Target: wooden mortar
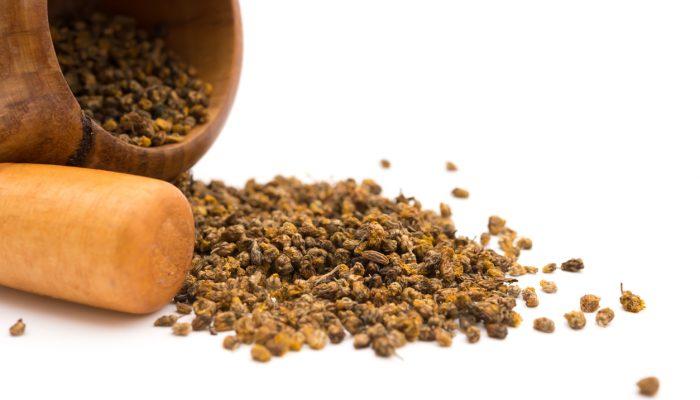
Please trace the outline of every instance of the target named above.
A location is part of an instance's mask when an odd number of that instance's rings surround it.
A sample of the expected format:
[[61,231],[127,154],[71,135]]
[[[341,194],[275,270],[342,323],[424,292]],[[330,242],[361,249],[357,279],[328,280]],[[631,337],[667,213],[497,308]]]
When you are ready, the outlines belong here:
[[[0,0],[0,162],[16,162],[67,165],[109,170],[171,180],[194,165],[210,147],[222,129],[235,97],[241,71],[242,37],[240,9],[236,0]],[[106,131],[94,121],[84,119],[77,101],[71,92],[61,72],[53,46],[49,28],[50,19],[63,15],[80,14],[94,10],[133,16],[144,28],[164,24],[167,29],[166,44],[197,69],[201,78],[213,85],[209,122],[194,128],[181,143],[149,148],[144,148],[125,143]]]

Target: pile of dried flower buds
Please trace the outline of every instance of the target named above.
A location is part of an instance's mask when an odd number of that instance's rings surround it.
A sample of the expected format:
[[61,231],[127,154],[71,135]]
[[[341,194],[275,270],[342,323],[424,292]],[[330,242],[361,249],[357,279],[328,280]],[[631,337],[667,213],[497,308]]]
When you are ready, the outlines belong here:
[[[294,178],[277,177],[264,185],[251,180],[241,188],[229,187],[219,180],[206,184],[185,175],[176,183],[191,202],[196,224],[196,245],[192,268],[175,300],[178,314],[161,316],[154,325],[172,327],[175,335],[186,335],[193,331],[232,332],[223,339],[223,347],[232,350],[244,344],[250,345],[253,359],[263,362],[303,348],[322,349],[328,342],[339,343],[351,335],[355,348],[371,348],[379,357],[393,356],[398,348],[415,341],[433,341],[447,347],[460,331],[470,344],[478,341],[483,329],[490,338],[502,339],[523,320],[514,309],[519,297],[529,307],[538,307],[539,299],[534,287],[519,289],[515,276],[538,273],[538,268],[518,264],[519,252],[532,248],[532,241],[509,228],[501,217],[492,216],[480,243],[457,235],[448,205],[442,204],[439,213],[424,209],[418,200],[401,195],[392,200],[381,195],[382,188],[372,180],[306,183]],[[582,311],[574,311],[564,316],[572,329],[582,329],[586,322]],[[598,311],[600,297],[588,294],[580,300],[583,312]],[[546,317],[535,320],[533,328],[544,333],[554,333],[554,322]],[[608,308],[599,311],[595,320],[601,327],[609,324],[615,314]],[[563,262],[561,270],[577,272],[585,267],[579,258]],[[641,299],[626,291],[621,301],[639,309]],[[544,280],[540,283],[543,293],[556,293],[556,283]],[[503,255],[487,247],[491,237],[496,237]],[[557,269],[556,264],[547,264],[542,271],[549,274]],[[193,314],[191,322],[177,322],[185,316]]]

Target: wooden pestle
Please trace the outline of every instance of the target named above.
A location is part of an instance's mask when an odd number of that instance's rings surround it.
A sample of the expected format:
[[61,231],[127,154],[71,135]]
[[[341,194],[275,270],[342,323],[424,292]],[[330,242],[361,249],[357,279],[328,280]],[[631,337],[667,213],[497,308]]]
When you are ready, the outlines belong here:
[[179,289],[190,266],[194,243],[194,221],[188,201],[178,189],[168,183],[153,179],[105,171],[56,166],[28,164],[0,164],[0,285],[98,307],[132,313],[149,313],[157,310],[169,302]]

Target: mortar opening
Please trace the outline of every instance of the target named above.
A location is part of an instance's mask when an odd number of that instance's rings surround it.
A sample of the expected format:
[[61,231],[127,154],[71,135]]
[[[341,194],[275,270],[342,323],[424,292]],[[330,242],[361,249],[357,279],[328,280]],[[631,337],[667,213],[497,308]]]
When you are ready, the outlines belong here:
[[86,116],[118,139],[128,144],[146,148],[171,145],[186,141],[189,135],[209,121],[209,110],[213,86],[199,77],[197,69],[182,58],[167,43],[169,27],[164,22],[145,24],[128,15],[104,11],[98,2],[89,2],[80,7],[75,6],[76,2],[52,1],[49,6],[51,37],[58,62],[67,84]]

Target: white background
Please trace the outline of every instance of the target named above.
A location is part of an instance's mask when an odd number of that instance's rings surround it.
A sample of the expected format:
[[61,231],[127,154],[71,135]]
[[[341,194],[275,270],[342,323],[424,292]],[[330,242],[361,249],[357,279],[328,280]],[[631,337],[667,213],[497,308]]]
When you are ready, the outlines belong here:
[[[251,176],[265,181],[278,173],[310,179],[375,178],[391,197],[401,190],[422,200],[425,207],[435,208],[443,200],[452,204],[459,233],[473,237],[483,231],[489,214],[502,214],[513,228],[533,238],[534,248],[522,261],[536,265],[582,256],[587,268],[579,275],[557,271],[552,277],[560,287],[558,295],[541,294],[541,307],[521,310],[525,322],[504,341],[486,339],[469,346],[460,334],[449,350],[423,343],[404,347],[393,360],[377,359],[368,351],[354,351],[349,341],[320,352],[306,350],[263,365],[250,362],[247,348],[231,353],[220,349],[222,338],[201,333],[183,339],[151,326],[155,316],[133,317],[64,303],[0,288],[0,325],[4,331],[20,316],[28,323],[27,334],[19,339],[0,332],[0,398],[182,398],[450,398],[636,399],[636,380],[652,374],[661,378],[660,399],[697,399],[698,231],[700,220],[698,143],[700,99],[700,4],[695,1],[582,1],[244,0],[245,66],[237,103],[220,140],[195,169],[198,178],[220,178],[238,186]],[[598,328],[591,319],[582,332],[567,329],[561,314],[576,308],[580,295],[596,293],[618,314],[609,329]],[[617,300],[620,281],[647,300],[648,308],[637,316],[622,311]],[[559,324],[553,336],[532,331],[532,318],[548,315]],[[459,184],[473,193],[466,202],[450,198],[450,190]],[[444,172],[444,161],[453,159],[461,169],[456,175]],[[395,166],[386,172],[377,167],[380,158],[389,158]]]

